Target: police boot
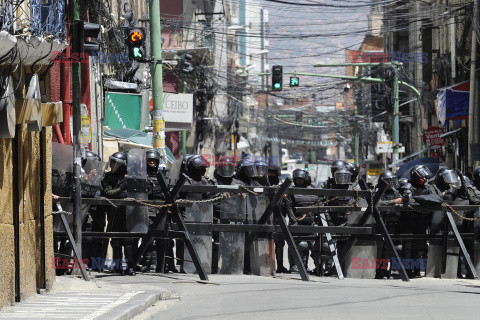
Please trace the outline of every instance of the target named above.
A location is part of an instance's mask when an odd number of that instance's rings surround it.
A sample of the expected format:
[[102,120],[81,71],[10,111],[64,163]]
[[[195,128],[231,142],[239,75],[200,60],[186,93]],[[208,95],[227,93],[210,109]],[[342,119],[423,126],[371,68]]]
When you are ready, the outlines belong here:
[[286,273],[289,271],[284,267],[283,262],[283,257],[284,259],[283,251],[283,247],[277,247],[276,245],[275,249],[276,259],[277,264],[277,268],[276,273]]
[[136,257],[136,251],[133,245],[129,244],[124,247],[125,257],[127,261],[127,269],[123,272],[126,274],[132,276],[136,275],[134,265]]
[[288,253],[288,257],[290,269],[289,268],[289,273],[296,272],[298,272],[298,268],[294,262],[293,256],[292,256],[289,251]]
[[321,251],[319,243],[316,240],[312,246],[311,256],[313,260],[315,268],[312,273],[318,276],[321,276],[322,271],[321,268]]
[[119,239],[112,239],[111,243],[113,254],[112,252],[112,257],[114,261],[120,261],[120,263],[118,266],[119,270],[115,270],[115,271],[119,271],[122,269],[122,265],[121,263],[123,255],[122,251],[122,247],[121,243]]

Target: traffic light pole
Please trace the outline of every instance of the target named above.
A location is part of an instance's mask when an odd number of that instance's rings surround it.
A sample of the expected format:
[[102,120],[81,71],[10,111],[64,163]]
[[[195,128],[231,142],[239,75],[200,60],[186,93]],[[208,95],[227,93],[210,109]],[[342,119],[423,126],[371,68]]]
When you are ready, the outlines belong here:
[[149,0],[150,24],[150,36],[151,46],[152,64],[151,68],[152,80],[153,110],[153,147],[159,151],[164,159],[166,155],[165,148],[165,121],[163,115],[163,81],[162,58],[161,24],[160,15],[160,0]]

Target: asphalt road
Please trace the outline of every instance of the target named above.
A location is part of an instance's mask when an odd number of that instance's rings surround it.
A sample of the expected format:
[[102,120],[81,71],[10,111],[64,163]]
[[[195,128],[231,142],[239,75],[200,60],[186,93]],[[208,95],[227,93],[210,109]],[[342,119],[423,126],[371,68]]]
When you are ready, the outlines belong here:
[[152,290],[161,288],[172,291],[177,299],[159,302],[139,316],[134,320],[155,319],[317,319],[323,318],[337,319],[477,319],[479,313],[480,281],[466,280],[414,279],[408,283],[397,280],[380,280],[321,278],[312,276],[312,282],[301,282],[298,276],[285,275],[276,277],[210,275],[209,282],[201,282],[196,275],[176,274],[172,275],[142,274],[135,277],[114,276],[110,277],[102,277],[102,281],[117,285]]

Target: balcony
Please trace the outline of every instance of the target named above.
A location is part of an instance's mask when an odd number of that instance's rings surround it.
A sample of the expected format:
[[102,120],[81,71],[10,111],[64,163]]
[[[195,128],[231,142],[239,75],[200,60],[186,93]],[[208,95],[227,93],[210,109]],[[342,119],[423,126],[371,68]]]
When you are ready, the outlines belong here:
[[65,0],[32,0],[28,1],[16,0],[0,0],[0,58],[10,53],[13,61],[8,60],[8,63],[21,63],[25,65],[40,64],[48,64],[51,59],[51,51],[62,51],[66,45],[65,40],[66,36],[65,29]]

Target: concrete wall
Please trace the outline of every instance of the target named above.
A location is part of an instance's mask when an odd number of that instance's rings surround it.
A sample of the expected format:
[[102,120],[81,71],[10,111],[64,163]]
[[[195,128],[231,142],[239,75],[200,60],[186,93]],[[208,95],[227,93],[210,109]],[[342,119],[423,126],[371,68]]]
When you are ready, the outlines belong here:
[[[38,292],[36,290],[44,287],[43,271],[45,267],[45,275],[46,289],[51,289],[55,278],[55,273],[51,266],[53,255],[53,223],[51,199],[51,146],[52,134],[51,127],[44,127],[42,132],[29,132],[25,124],[21,128],[16,138],[18,142],[18,168],[19,222],[20,256],[20,300]],[[0,259],[2,266],[0,273],[0,307],[15,303],[15,254],[14,231],[13,168],[13,158],[15,154],[13,147],[13,139],[0,139]],[[41,218],[41,209],[43,205],[45,213],[45,266],[42,263]],[[44,202],[41,204],[41,193],[40,169],[44,165]],[[44,139],[44,149],[40,150],[40,139]],[[41,154],[45,155],[44,161],[41,160]]]

